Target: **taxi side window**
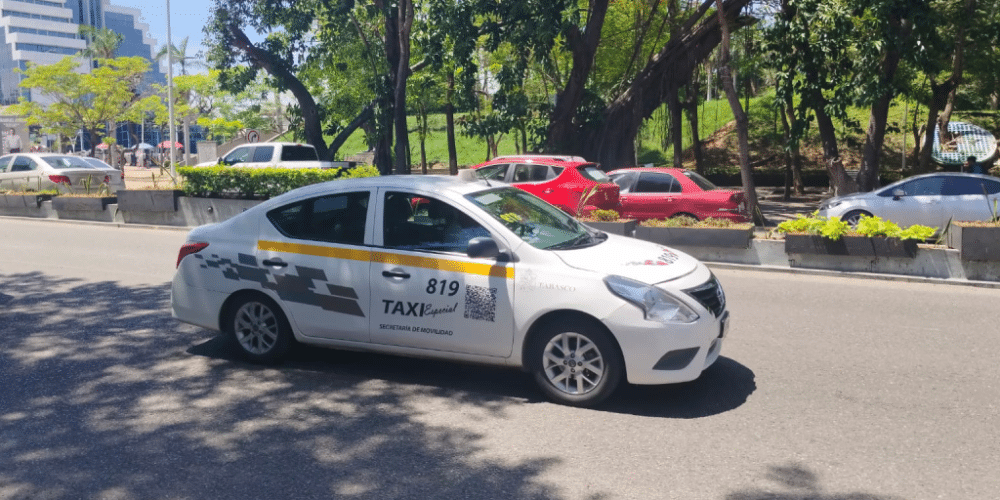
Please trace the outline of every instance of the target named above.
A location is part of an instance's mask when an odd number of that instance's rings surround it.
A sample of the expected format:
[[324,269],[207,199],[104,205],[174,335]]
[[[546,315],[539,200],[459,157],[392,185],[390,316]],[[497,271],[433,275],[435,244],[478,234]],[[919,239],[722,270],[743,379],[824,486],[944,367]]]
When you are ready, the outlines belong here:
[[0,173],[4,173],[7,172],[8,167],[12,159],[12,157],[3,157],[5,158],[0,158]]
[[388,192],[385,196],[383,208],[383,241],[385,247],[407,250],[418,250],[465,253],[469,240],[478,237],[491,235],[486,229],[468,215],[446,202],[437,199],[399,192]]
[[369,192],[358,192],[325,196],[306,200],[274,209],[267,213],[267,217],[282,234],[292,238],[334,243],[357,245],[363,245],[366,226],[368,205],[370,196]]

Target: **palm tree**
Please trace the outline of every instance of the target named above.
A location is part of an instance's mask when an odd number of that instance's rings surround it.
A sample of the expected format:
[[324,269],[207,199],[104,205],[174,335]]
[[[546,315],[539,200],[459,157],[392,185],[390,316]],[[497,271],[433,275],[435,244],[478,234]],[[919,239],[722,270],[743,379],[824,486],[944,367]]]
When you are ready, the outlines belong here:
[[[186,69],[188,66],[195,67],[201,67],[205,65],[200,62],[200,55],[188,55],[187,52],[188,37],[184,37],[179,45],[169,47],[173,61],[181,65],[181,74],[186,75]],[[157,53],[155,57],[156,62],[160,62],[167,57],[168,46],[164,45]]]
[[98,28],[88,25],[81,25],[79,32],[82,37],[88,41],[87,46],[80,52],[80,56],[92,59],[96,63],[100,60],[113,58],[119,47],[123,39],[122,35],[112,30],[104,28]]

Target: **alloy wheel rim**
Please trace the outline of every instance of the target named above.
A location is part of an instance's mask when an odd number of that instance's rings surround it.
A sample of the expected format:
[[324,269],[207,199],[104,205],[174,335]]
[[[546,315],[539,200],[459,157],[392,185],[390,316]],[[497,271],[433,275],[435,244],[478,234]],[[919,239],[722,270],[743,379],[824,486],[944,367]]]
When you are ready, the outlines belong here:
[[234,330],[238,341],[243,349],[252,354],[264,354],[271,350],[278,341],[279,329],[277,318],[268,306],[258,302],[249,302],[241,307],[236,313],[234,321]]
[[543,351],[543,369],[548,380],[555,388],[564,393],[572,395],[583,395],[595,390],[603,379],[606,369],[606,365],[602,354],[596,345],[588,337],[575,333],[566,332],[556,336],[550,340]]

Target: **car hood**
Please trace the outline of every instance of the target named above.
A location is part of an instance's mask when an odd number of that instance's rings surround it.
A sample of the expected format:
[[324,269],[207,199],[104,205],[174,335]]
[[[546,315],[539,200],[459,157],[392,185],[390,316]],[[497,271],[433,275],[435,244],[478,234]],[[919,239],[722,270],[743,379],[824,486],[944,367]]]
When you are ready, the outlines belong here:
[[665,246],[631,238],[615,235],[608,235],[608,239],[600,244],[589,247],[569,250],[554,251],[569,267],[610,275],[619,275],[649,284],[655,284],[676,279],[693,272],[701,262],[687,254]]

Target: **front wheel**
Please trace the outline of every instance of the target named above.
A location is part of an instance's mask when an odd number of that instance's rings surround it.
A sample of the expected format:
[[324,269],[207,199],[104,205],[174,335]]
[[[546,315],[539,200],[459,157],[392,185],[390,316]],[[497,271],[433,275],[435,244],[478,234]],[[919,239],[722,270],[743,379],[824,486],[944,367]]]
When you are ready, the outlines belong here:
[[858,223],[862,217],[871,217],[872,214],[862,210],[853,210],[844,215],[841,219],[844,222],[848,223],[852,228],[856,227]]
[[606,331],[586,322],[574,321],[553,326],[540,335],[535,336],[529,353],[532,371],[536,382],[544,393],[553,401],[571,406],[592,407],[607,398],[619,385],[624,367],[617,347]]
[[247,296],[233,304],[225,324],[226,332],[240,349],[242,355],[251,362],[266,364],[272,364],[281,361],[292,344],[293,336],[289,323],[280,309],[271,299],[261,296]]

